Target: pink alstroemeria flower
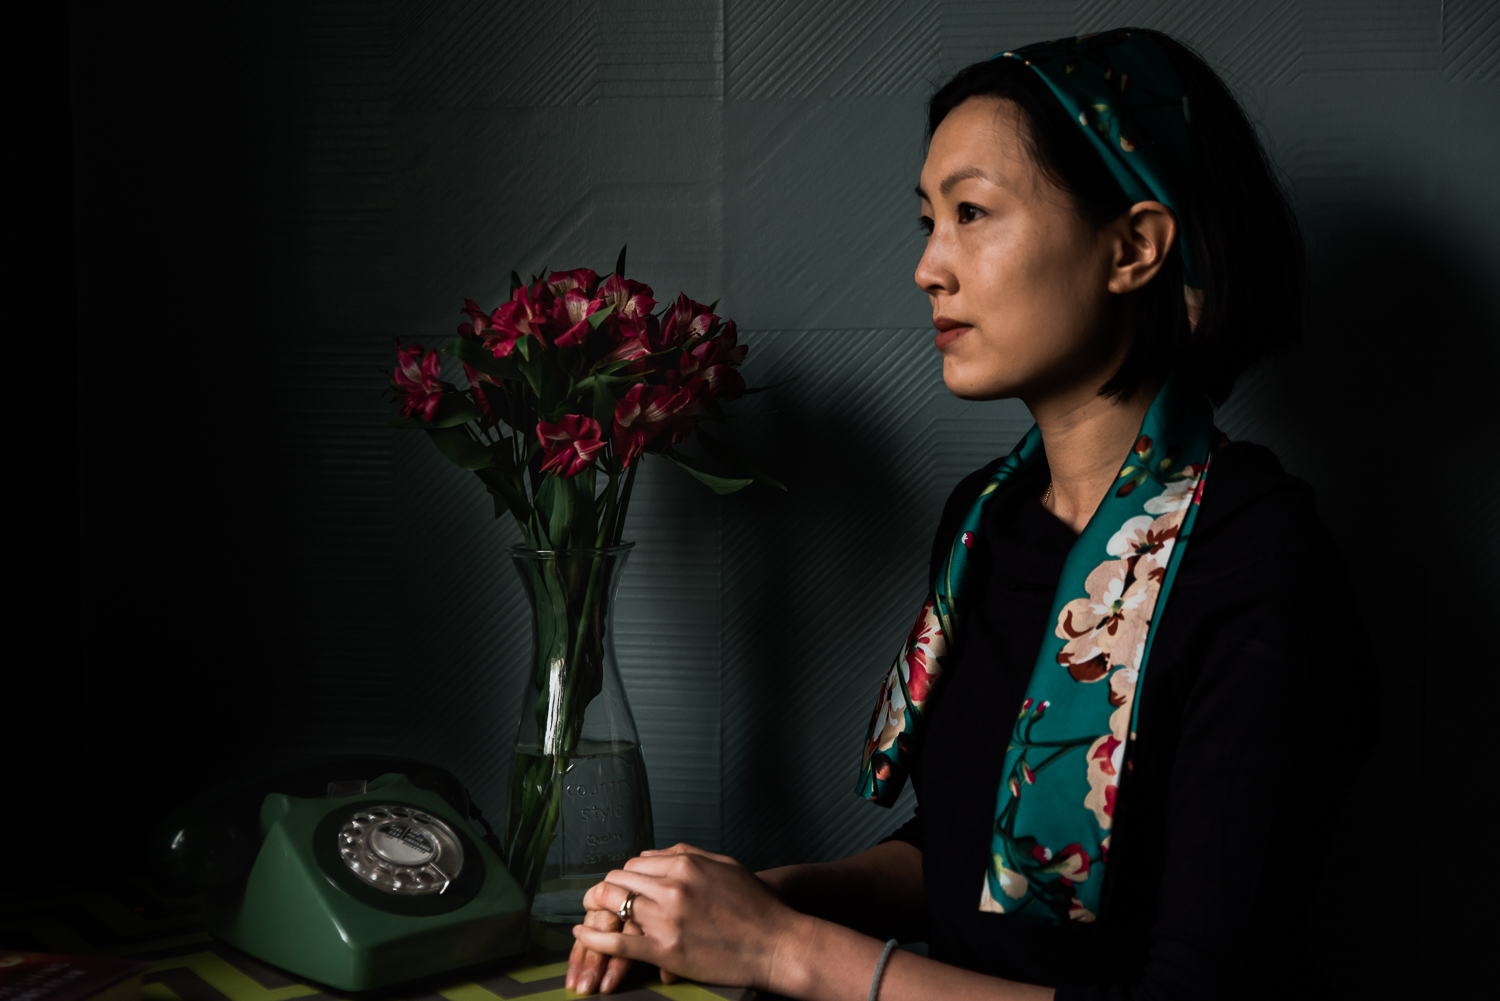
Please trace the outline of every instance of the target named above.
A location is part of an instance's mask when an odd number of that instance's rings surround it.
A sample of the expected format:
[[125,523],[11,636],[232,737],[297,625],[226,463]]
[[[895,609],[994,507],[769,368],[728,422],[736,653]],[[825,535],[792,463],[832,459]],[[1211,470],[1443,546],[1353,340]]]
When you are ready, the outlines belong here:
[[[737,400],[744,395],[745,387],[743,379],[736,370],[748,353],[748,347],[737,344],[736,322],[728,319],[712,339],[701,341],[683,353],[679,367],[683,376],[700,375],[717,394],[727,400]],[[711,319],[713,314],[703,314]]]
[[707,335],[710,328],[719,318],[703,305],[687,298],[684,292],[680,294],[662,319],[662,329],[659,349],[670,348]]
[[[619,336],[616,345],[612,351],[605,355],[600,360],[602,364],[608,364],[620,361],[634,361],[650,354],[649,337],[643,333],[638,336]],[[622,328],[617,326],[612,333],[618,334],[622,332]]]
[[690,420],[702,407],[706,385],[701,379],[694,379],[683,385],[676,385],[674,381],[658,386],[635,385],[617,402],[614,427],[615,450],[622,458],[622,468],[627,468],[652,440],[665,433],[675,441],[683,440],[691,424]]
[[585,343],[589,329],[587,320],[589,316],[604,306],[603,300],[591,299],[581,290],[575,288],[569,290],[554,303],[553,315],[558,325],[566,328],[555,338],[554,342],[557,347],[581,347]]
[[499,381],[488,375],[464,364],[463,369],[470,384],[469,392],[482,416],[482,427],[489,428],[495,426],[499,419],[499,415],[489,398],[486,385],[500,387]]
[[683,351],[679,367],[681,373],[685,376],[690,376],[712,367],[717,358],[717,345],[711,340],[704,340],[691,349]]
[[596,420],[578,415],[565,415],[556,425],[540,421],[537,426],[538,440],[546,450],[541,468],[543,472],[553,471],[563,478],[569,478],[589,468],[598,452],[604,447],[601,429]]
[[466,339],[483,341],[486,333],[492,329],[490,315],[485,313],[473,299],[465,298],[465,305],[460,312],[470,317],[470,323],[460,324],[457,329],[460,336]]
[[533,336],[546,345],[551,319],[551,303],[545,301],[550,296],[542,289],[534,295],[531,288],[524,286],[516,290],[511,301],[498,307],[490,318],[491,329],[482,334],[486,346],[498,358],[508,357],[514,349],[516,341],[523,336]]
[[744,380],[737,370],[727,365],[714,365],[703,371],[702,377],[707,385],[713,390],[713,394],[729,401],[740,399],[746,391]]
[[622,322],[638,323],[651,315],[657,303],[652,296],[652,289],[647,285],[612,274],[596,292],[605,306],[613,304],[616,308],[610,319]]
[[687,394],[687,402],[673,416],[668,431],[672,443],[681,443],[686,441],[692,428],[707,405],[716,395],[714,387],[703,377],[689,379],[684,382],[676,372],[668,372],[665,379],[666,387],[675,389],[679,388]]
[[644,284],[612,275],[595,292],[600,308],[615,306],[614,311],[604,324],[614,348],[600,360],[606,364],[621,361],[633,361],[651,353],[653,344],[659,339],[659,324],[652,312],[656,305],[651,288]]
[[398,390],[406,395],[406,400],[399,411],[400,415],[408,417],[420,415],[422,419],[430,422],[444,392],[450,387],[439,380],[440,361],[435,351],[429,351],[423,356],[424,348],[415,344],[408,348],[398,350],[398,363],[393,373],[393,383]]
[[547,283],[554,295],[561,296],[572,290],[579,290],[586,298],[592,298],[598,285],[598,275],[590,269],[580,268],[567,271],[552,271],[547,278]]

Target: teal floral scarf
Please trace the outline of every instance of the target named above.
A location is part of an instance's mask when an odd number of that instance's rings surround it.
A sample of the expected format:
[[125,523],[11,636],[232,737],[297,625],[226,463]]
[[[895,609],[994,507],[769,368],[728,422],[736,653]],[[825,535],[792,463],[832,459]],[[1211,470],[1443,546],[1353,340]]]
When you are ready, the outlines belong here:
[[[1042,643],[1018,718],[1013,722],[996,803],[989,864],[977,898],[981,911],[1031,914],[1058,921],[1093,921],[1097,915],[1128,742],[1135,736],[1140,687],[1155,630],[1190,536],[1216,435],[1206,400],[1181,397],[1170,380],[1153,402],[1112,489],[1098,507],[1066,559],[1053,604],[1053,630]],[[967,610],[972,551],[989,504],[1023,471],[1044,458],[1040,432],[1034,426],[996,471],[966,515],[936,581],[900,654],[882,683],[865,746],[858,792],[875,803],[891,806],[903,786],[921,738],[923,720],[944,674],[959,658],[951,639]]]

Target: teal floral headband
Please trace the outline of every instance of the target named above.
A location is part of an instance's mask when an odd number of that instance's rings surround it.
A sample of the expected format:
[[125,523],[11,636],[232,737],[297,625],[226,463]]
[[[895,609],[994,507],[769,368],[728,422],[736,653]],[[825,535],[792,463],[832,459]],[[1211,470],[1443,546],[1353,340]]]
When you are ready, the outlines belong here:
[[1186,194],[1190,180],[1189,109],[1182,82],[1167,54],[1151,36],[1136,29],[1121,29],[1034,44],[993,57],[1018,59],[1037,73],[1080,125],[1131,202],[1155,200],[1171,208],[1179,223],[1178,247],[1190,303],[1201,288],[1186,234]]

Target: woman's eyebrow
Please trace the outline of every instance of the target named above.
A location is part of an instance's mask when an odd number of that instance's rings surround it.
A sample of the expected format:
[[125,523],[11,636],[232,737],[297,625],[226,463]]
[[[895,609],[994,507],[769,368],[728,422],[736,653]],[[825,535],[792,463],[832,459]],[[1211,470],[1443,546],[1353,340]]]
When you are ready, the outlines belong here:
[[[954,186],[962,180],[973,178],[978,178],[986,180],[1000,187],[1001,182],[992,174],[983,168],[976,166],[957,169],[941,182],[939,189],[941,195],[947,196]],[[926,200],[931,200],[919,183],[915,189],[915,193],[920,197]]]

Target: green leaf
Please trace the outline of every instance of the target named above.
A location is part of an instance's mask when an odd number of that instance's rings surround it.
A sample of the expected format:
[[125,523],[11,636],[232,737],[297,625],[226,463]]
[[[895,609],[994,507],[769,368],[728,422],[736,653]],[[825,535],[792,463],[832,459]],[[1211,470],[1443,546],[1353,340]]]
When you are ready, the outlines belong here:
[[708,486],[717,494],[724,495],[736,492],[755,481],[750,478],[739,479],[722,477],[711,473],[704,469],[694,460],[676,453],[662,452],[662,456],[674,462],[694,477]]
[[458,426],[446,428],[429,428],[428,433],[441,452],[452,462],[462,468],[472,470],[484,469],[493,465],[494,459],[491,450],[477,442]]
[[595,378],[593,389],[593,416],[604,433],[608,434],[612,426],[616,402],[614,397],[609,388],[609,380]]
[[595,496],[596,482],[596,470],[590,469],[574,477],[575,511],[572,520],[573,537],[568,541],[571,547],[582,548],[594,545],[598,519],[598,504]]
[[536,494],[536,512],[543,523],[544,532],[548,537],[549,548],[566,548],[569,544],[568,538],[574,513],[574,495],[575,485],[573,480],[562,478],[548,472],[542,478],[542,483]]
[[597,330],[600,325],[615,311],[617,303],[611,303],[602,309],[596,311],[587,317],[587,322],[591,331]]
[[788,488],[742,457],[727,445],[708,435],[699,424],[697,431],[697,436],[705,451],[715,458],[750,473],[754,480],[785,492]]
[[524,285],[516,271],[512,270],[510,273],[511,286],[510,290],[512,295]]
[[444,395],[435,412],[433,421],[429,422],[419,417],[397,417],[390,422],[391,427],[403,429],[419,429],[428,430],[449,428],[479,419],[480,414],[470,399],[462,393],[452,392]]
[[531,507],[526,497],[521,472],[516,466],[510,451],[510,442],[506,440],[491,450],[493,466],[475,470],[476,474],[496,498],[496,518],[500,516],[502,502],[524,527],[531,516]]
[[558,478],[549,474],[541,476],[541,481],[535,492],[535,507],[536,521],[541,534],[546,537],[539,541],[545,543],[539,548],[559,548],[550,539],[550,527],[546,515],[552,508],[554,500],[554,494],[557,490]]
[[794,381],[797,377],[793,377],[778,383],[768,386],[747,388],[744,392],[744,395],[751,395],[761,393],[775,389]]
[[554,421],[569,410],[568,401],[570,385],[567,374],[557,366],[555,353],[538,353],[538,357],[530,366],[536,373],[538,408],[539,413],[545,415],[547,420]]
[[622,246],[621,250],[618,255],[614,273],[618,276],[623,279],[625,274],[626,254],[628,244]]
[[494,512],[493,517],[497,520],[510,511],[509,505],[501,493],[492,487],[486,490],[492,497]]
[[640,380],[640,376],[632,374],[618,375],[602,373],[588,376],[578,381],[573,387],[573,393],[587,393],[595,391],[596,387],[601,385],[612,391],[614,386],[629,385]]
[[527,337],[516,340],[517,351],[522,357],[518,366],[527,384],[539,399],[539,411],[548,412],[552,405],[543,391],[546,378],[546,371],[549,367],[544,351],[539,347],[530,343],[531,338]]
[[440,351],[445,354],[456,358],[473,368],[495,378],[516,382],[523,381],[520,369],[512,358],[498,358],[478,343],[460,338],[455,338],[446,343]]
[[549,518],[549,533],[556,547],[567,547],[574,510],[574,483],[572,479],[565,479],[549,473],[547,477],[557,482],[551,496],[552,502]]

